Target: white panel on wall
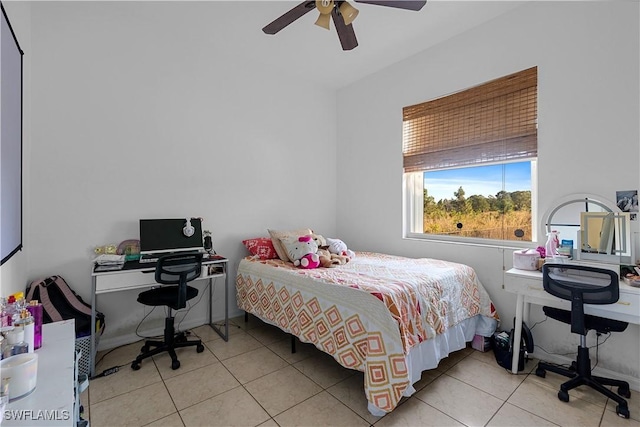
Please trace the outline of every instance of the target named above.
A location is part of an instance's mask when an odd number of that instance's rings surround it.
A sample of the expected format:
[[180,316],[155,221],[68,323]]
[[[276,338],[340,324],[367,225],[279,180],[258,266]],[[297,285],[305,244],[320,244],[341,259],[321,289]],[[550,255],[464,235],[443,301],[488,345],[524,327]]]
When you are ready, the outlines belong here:
[[12,28],[19,42],[22,49],[27,54],[22,57],[23,70],[22,107],[22,239],[23,249],[19,251],[0,267],[0,291],[3,296],[24,290],[29,277],[28,268],[28,257],[30,246],[26,242],[30,229],[29,224],[30,202],[30,179],[29,174],[30,166],[28,160],[31,144],[31,54],[31,2],[4,2],[3,6],[11,23]]
[[22,144],[23,68],[22,59],[23,53],[4,8],[0,4],[2,12],[0,20],[0,67],[1,73],[0,86],[0,196],[0,264],[4,264],[22,248],[23,239],[22,186]]

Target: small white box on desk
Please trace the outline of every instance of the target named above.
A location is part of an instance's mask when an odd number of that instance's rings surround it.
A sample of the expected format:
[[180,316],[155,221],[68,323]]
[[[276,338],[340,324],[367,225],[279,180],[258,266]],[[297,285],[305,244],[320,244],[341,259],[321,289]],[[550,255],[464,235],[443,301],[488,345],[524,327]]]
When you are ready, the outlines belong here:
[[513,256],[513,267],[517,269],[524,270],[528,270],[532,271],[537,270],[538,266],[538,261],[540,258],[540,254],[536,250],[532,249],[527,249],[521,250],[514,251]]

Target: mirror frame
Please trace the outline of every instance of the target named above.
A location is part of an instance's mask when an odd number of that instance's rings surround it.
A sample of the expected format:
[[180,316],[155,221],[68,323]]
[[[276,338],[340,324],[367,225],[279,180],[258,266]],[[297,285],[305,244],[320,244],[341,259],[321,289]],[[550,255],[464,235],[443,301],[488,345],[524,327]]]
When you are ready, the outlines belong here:
[[[602,198],[592,194],[581,193],[579,194],[573,194],[565,197],[552,204],[552,208],[547,211],[543,218],[542,228],[548,233],[552,230],[551,222],[550,220],[557,211],[568,205],[578,203],[592,203],[603,208],[608,212],[621,212],[614,203],[607,199]],[[580,219],[578,218],[576,225],[580,226]]]
[[[612,201],[594,194],[582,193],[576,193],[564,197],[556,201],[546,213],[543,217],[541,229],[547,234],[553,230],[553,216],[562,208],[572,204],[584,204],[591,203],[602,208],[606,212],[617,214],[624,213]],[[592,261],[608,263],[626,263],[629,257],[629,262],[632,260],[633,254],[632,248],[628,248],[631,250],[631,256],[627,256],[599,254],[581,254],[582,246],[581,242],[577,242],[576,253],[574,259],[578,260],[582,259]],[[567,226],[578,226],[580,231],[582,228],[581,218],[577,218],[576,224],[571,224]],[[629,225],[625,223],[625,228]]]
[[[581,212],[581,237],[580,246],[578,251],[578,259],[599,261],[612,263],[625,264],[631,263],[632,253],[632,248],[630,224],[630,214],[626,212]],[[588,231],[588,225],[589,219],[594,219],[603,221],[603,223],[598,231],[599,234],[607,233],[609,235],[603,243],[603,237],[601,234],[598,248],[593,253],[587,250],[583,250],[585,242],[581,240]],[[604,226],[608,223],[608,227]],[[617,242],[614,246],[614,241]]]

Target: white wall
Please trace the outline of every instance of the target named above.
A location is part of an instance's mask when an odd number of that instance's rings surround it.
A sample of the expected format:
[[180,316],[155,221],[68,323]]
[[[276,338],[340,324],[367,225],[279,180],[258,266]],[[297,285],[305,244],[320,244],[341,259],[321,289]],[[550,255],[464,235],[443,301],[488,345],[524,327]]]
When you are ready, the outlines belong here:
[[28,160],[31,147],[31,63],[32,59],[31,52],[31,2],[10,1],[2,3],[16,37],[21,48],[26,53],[23,57],[23,173],[22,181],[23,189],[23,231],[23,249],[15,254],[12,258],[0,267],[0,296],[6,296],[19,291],[24,291],[28,278],[28,255],[31,247],[26,241],[31,231],[27,220],[30,210],[30,201],[28,197],[30,186],[30,164]]
[[[637,2],[530,2],[498,18],[340,90],[338,94],[338,195],[337,214],[338,234],[354,249],[363,249],[412,256],[436,257],[466,263],[474,267],[491,296],[503,320],[503,328],[510,328],[515,314],[515,296],[503,292],[503,268],[511,268],[511,250],[473,246],[402,239],[402,108],[457,91],[533,66],[538,66],[539,96],[539,149],[538,202],[539,212],[546,212],[555,200],[571,193],[592,193],[615,201],[615,190],[640,189],[639,78],[639,7]],[[599,366],[640,379],[639,327],[631,324],[625,333],[612,336],[600,350]],[[535,343],[547,349],[575,351],[575,342],[564,344],[569,334],[551,320],[534,330]]]
[[[200,33],[188,18],[207,14],[221,2],[174,3],[4,2],[25,53],[25,93],[25,249],[1,268],[2,295],[23,288],[28,279],[61,273],[84,298],[89,299],[91,247],[137,237],[137,218],[194,215],[205,217],[205,227],[213,231],[216,250],[231,258],[232,271],[245,253],[239,240],[264,234],[267,227],[312,226],[324,234],[341,236],[350,247],[413,256],[433,256],[467,263],[475,267],[501,313],[505,327],[510,325],[516,298],[501,291],[503,266],[510,268],[510,250],[402,240],[401,171],[401,108],[535,65],[539,65],[539,106],[540,212],[545,212],[555,199],[573,192],[596,193],[613,200],[615,191],[639,188],[638,3],[534,2],[339,91],[337,127],[335,94],[304,82],[289,81],[245,59],[218,56],[215,44],[226,36],[216,33],[216,25],[205,26],[211,33]],[[133,330],[143,312],[133,292],[102,297],[97,307],[107,314],[107,332],[102,343]],[[632,325],[627,332],[612,337],[600,351],[601,365],[638,377],[638,327]],[[553,347],[566,337],[543,326],[534,332],[537,344]],[[302,176],[309,158],[326,173]],[[314,187],[314,206],[301,208],[299,199]],[[221,287],[217,283],[215,296],[220,307]],[[181,43],[174,37],[178,32],[187,36]],[[187,151],[194,156],[179,163]]]
[[[267,228],[312,227],[326,236],[335,234],[336,140],[335,93],[304,82],[290,81],[241,56],[219,56],[215,43],[234,43],[223,33],[216,33],[215,21],[207,25],[194,25],[200,18],[224,16],[221,2],[39,2],[32,8],[33,90],[33,134],[31,163],[30,277],[61,274],[86,301],[90,298],[90,271],[93,246],[138,237],[138,218],[202,216],[204,228],[212,231],[215,250],[231,259],[231,308],[236,314],[234,278],[239,259],[248,254],[240,242],[245,238],[268,235]],[[107,329],[102,345],[134,330],[145,311],[135,300],[137,292],[102,295],[96,307],[106,314]],[[217,280],[215,317],[222,317],[222,280]],[[189,316],[204,316],[205,302]]]

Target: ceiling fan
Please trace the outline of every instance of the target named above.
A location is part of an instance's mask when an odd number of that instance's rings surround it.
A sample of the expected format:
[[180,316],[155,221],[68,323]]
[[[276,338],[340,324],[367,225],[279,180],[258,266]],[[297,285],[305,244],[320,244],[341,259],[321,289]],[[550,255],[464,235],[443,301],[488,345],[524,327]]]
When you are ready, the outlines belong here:
[[[315,24],[330,31],[330,21],[333,20],[343,50],[351,50],[358,46],[352,22],[360,12],[347,1],[335,0],[308,0],[299,4],[267,25],[262,29],[264,33],[273,35],[304,15],[314,9],[318,9],[319,16]],[[419,11],[426,4],[426,0],[422,1],[384,0],[355,0],[355,2],[369,4],[391,7],[415,11]]]

